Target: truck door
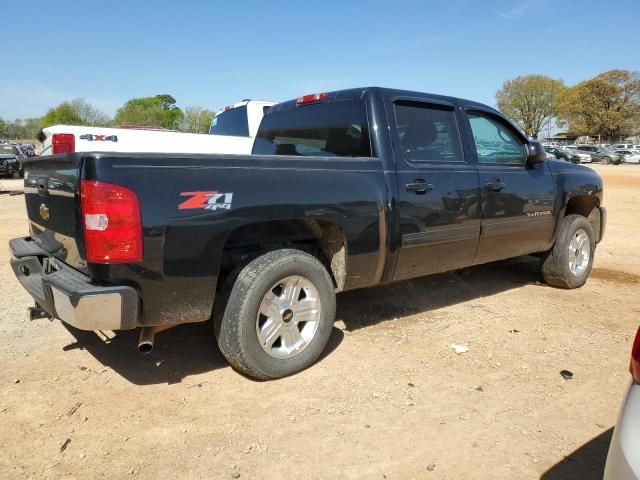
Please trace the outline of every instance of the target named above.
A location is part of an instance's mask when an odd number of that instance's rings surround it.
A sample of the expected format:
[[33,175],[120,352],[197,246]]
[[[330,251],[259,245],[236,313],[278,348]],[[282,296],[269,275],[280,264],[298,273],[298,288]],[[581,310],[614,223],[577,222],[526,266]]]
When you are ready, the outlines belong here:
[[482,228],[480,241],[474,264],[479,264],[545,250],[549,248],[555,225],[553,210],[555,191],[552,176],[546,163],[527,165],[525,139],[504,119],[492,112],[471,107],[465,111],[477,155],[477,164],[481,190]]
[[479,182],[476,168],[465,159],[453,104],[412,98],[391,100],[387,106],[396,159],[399,205],[399,228],[401,243],[393,279],[405,279],[460,268],[471,265],[478,245],[480,229]]

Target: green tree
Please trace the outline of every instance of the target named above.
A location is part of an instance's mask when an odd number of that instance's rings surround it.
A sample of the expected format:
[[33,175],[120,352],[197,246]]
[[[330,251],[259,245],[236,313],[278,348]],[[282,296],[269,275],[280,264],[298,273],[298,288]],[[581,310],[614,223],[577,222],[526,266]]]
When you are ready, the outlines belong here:
[[134,98],[128,101],[116,112],[114,119],[114,123],[120,125],[140,125],[160,127],[171,129],[178,129],[183,119],[184,115],[181,109],[175,105],[176,101],[171,95],[165,94],[149,97]]
[[554,79],[544,75],[529,75],[518,77],[512,80],[505,81],[502,87],[496,94],[497,107],[500,111],[519,125],[527,135],[536,138],[544,126],[556,116],[555,102],[558,95],[566,88],[561,80]]
[[181,124],[181,130],[194,133],[208,133],[211,122],[214,115],[214,112],[199,106],[190,106],[185,108],[183,120]]
[[52,125],[59,124],[75,125],[104,126],[109,124],[108,116],[81,98],[70,101],[66,101],[54,108],[49,109],[39,123],[42,128]]
[[6,136],[6,132],[7,124],[5,120],[1,118],[0,119],[0,138]]
[[565,91],[558,97],[557,104],[558,114],[561,119],[568,123],[570,130],[590,135],[599,135],[608,139],[615,139],[632,133],[640,124],[640,72],[636,71],[616,70],[611,70],[597,76],[592,79],[581,82]]
[[81,119],[74,110],[69,102],[64,102],[54,108],[49,109],[46,114],[42,118],[40,124],[42,128],[56,124],[79,125],[83,124],[82,123]]

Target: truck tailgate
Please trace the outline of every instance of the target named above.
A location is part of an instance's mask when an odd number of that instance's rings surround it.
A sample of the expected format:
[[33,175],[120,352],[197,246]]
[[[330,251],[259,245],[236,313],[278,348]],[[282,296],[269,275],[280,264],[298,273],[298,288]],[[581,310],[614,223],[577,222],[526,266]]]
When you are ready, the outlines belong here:
[[25,197],[31,237],[38,247],[76,269],[85,271],[86,265],[83,255],[78,196],[78,185],[82,160],[80,156],[64,154],[37,158],[25,162]]

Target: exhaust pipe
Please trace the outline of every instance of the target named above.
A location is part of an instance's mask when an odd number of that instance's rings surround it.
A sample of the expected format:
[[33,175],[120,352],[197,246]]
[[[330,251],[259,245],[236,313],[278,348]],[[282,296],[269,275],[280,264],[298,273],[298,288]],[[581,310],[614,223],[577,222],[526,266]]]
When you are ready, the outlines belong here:
[[142,327],[141,329],[139,338],[138,349],[139,353],[143,354],[147,354],[151,353],[154,347],[154,342],[155,334],[170,328],[175,325],[158,325],[160,326]]
[[141,330],[139,339],[138,348],[139,353],[144,354],[149,354],[153,350],[155,333],[153,327],[143,327]]

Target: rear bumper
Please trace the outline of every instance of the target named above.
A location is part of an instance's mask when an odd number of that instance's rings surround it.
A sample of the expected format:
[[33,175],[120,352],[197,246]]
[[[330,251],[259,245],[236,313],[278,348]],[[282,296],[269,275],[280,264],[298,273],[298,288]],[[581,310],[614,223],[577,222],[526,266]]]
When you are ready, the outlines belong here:
[[631,383],[622,406],[613,434],[606,462],[604,480],[625,479],[640,479],[640,385]]
[[38,306],[53,317],[82,330],[110,330],[133,329],[138,325],[139,301],[136,290],[130,286],[118,285],[98,285],[88,277],[55,258],[51,257],[28,237],[10,240],[9,247],[12,255],[11,266],[17,278],[23,287],[33,298]]

